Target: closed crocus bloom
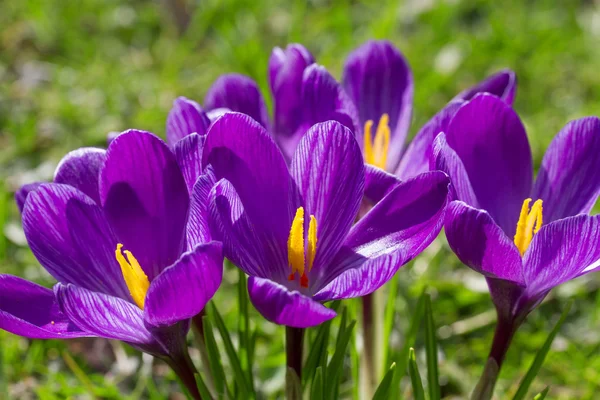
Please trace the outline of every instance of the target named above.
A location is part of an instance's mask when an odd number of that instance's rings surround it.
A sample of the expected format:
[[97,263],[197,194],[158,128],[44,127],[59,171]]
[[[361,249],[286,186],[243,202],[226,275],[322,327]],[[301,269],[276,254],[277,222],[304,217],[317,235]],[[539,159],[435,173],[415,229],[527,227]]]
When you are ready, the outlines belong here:
[[59,165],[54,183],[43,184],[28,193],[23,210],[23,228],[32,251],[42,265],[58,282],[52,291],[17,277],[5,275],[0,276],[0,327],[12,333],[33,338],[65,338],[81,336],[95,336],[124,341],[139,349],[166,360],[197,396],[192,368],[189,362],[185,340],[190,318],[199,313],[218,288],[222,277],[222,244],[212,240],[206,221],[206,200],[210,187],[205,188],[203,179],[198,179],[191,196],[185,179],[186,153],[182,150],[178,156],[159,138],[147,132],[131,130],[116,137],[106,151],[98,149],[83,149],[69,154]]
[[513,334],[523,320],[543,299],[553,287],[596,269],[600,259],[600,217],[588,215],[600,192],[600,120],[592,116],[570,122],[555,136],[544,157],[534,184],[531,152],[523,125],[513,109],[497,97],[480,93],[459,109],[444,133],[435,139],[432,166],[450,174],[454,200],[448,207],[445,223],[445,230],[450,246],[462,262],[486,277],[494,303],[498,312],[498,326],[490,360],[500,366]]
[[438,235],[447,199],[448,179],[441,171],[427,173],[398,185],[358,223],[353,226],[364,191],[364,165],[358,144],[349,129],[334,121],[317,124],[308,130],[300,141],[289,168],[277,145],[262,126],[245,115],[232,113],[223,116],[213,124],[208,134],[203,157],[204,164],[211,164],[218,182],[211,192],[210,212],[213,234],[223,242],[225,255],[250,276],[248,285],[251,302],[268,320],[287,326],[301,328],[317,325],[335,316],[335,312],[321,304],[330,300],[356,297],[371,293],[391,278],[399,268],[423,250]]

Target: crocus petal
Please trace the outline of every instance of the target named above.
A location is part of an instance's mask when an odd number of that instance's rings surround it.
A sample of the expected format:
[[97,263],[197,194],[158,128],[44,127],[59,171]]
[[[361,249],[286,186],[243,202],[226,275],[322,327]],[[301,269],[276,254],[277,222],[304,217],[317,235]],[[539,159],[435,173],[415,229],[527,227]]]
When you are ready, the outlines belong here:
[[174,154],[162,140],[147,132],[131,130],[116,138],[107,150],[106,161],[101,173],[101,198],[106,215],[118,238],[127,250],[131,251],[151,280],[178,258],[184,248],[186,223],[188,214],[189,196],[185,181]]
[[212,164],[217,180],[225,178],[233,185],[243,204],[245,211],[256,226],[255,227],[283,240],[285,246],[291,223],[291,214],[289,208],[290,177],[287,166],[278,147],[263,127],[246,115],[235,113],[228,113],[213,123],[206,141],[203,158],[203,165]]
[[[341,250],[319,278],[318,287],[329,285],[314,298],[321,300],[326,300],[340,296],[359,297],[364,290],[373,291],[383,283],[379,275],[390,278],[402,266],[420,253],[435,239],[442,227],[445,207],[447,203],[449,180],[446,175],[438,171],[423,174],[400,184],[378,203],[356,224],[352,228]],[[344,273],[352,269],[359,269],[355,272]],[[358,275],[363,280],[354,280]],[[370,262],[378,258],[379,262]],[[387,255],[394,257],[382,258]]]
[[497,97],[489,94],[479,94],[459,109],[450,123],[446,135],[447,143],[461,159],[481,208],[487,210],[502,229],[511,237],[515,232],[516,224],[523,201],[531,194],[533,174],[531,151],[524,128],[518,116],[513,109]]
[[587,117],[568,123],[553,140],[546,152],[533,191],[533,199],[543,199],[543,218],[545,223],[581,213],[589,213],[596,201],[600,193],[600,128],[600,119],[593,117]]
[[327,265],[337,252],[356,218],[364,190],[364,164],[360,149],[351,131],[338,122],[330,121],[315,125],[309,130],[300,142],[291,164],[291,174],[295,181],[302,199],[301,203],[305,208],[305,225],[308,230],[309,216],[314,215],[317,221],[318,243],[315,261],[315,268]]
[[445,220],[445,231],[450,247],[462,262],[474,270],[488,277],[498,278],[524,286],[521,257],[513,242],[494,221],[486,211],[476,209],[460,201],[452,201],[447,209]]
[[15,193],[15,201],[20,212],[22,213],[28,196],[30,193],[38,189],[44,182],[33,182],[35,183],[26,184],[20,187]]
[[304,70],[302,85],[301,106],[302,114],[296,130],[291,136],[277,135],[277,140],[288,160],[292,157],[298,143],[308,129],[317,123],[332,120],[338,121],[355,133],[360,130],[357,113],[354,105],[341,86],[325,68],[316,64],[312,64]]
[[284,49],[277,47],[274,48],[269,61],[269,82],[274,101],[274,115],[275,131],[277,135],[290,136],[295,132],[300,122],[302,115],[302,109],[303,105],[301,96],[303,75],[305,69],[310,65],[314,63],[314,58],[310,52],[303,46],[299,44],[290,44]]
[[82,148],[70,152],[61,160],[56,169],[54,179],[54,183],[60,183],[67,184],[76,188],[90,197],[97,203],[100,204],[99,187],[99,172],[103,165],[106,157],[106,150],[97,148]]
[[189,193],[191,194],[197,179],[202,173],[202,156],[204,144],[206,136],[197,134],[191,134],[176,142],[172,148],[186,183]]
[[29,194],[23,213],[23,228],[31,250],[45,269],[58,280],[65,283],[73,283],[85,288],[123,297],[129,299],[129,293],[114,255],[117,241],[106,220],[101,208],[90,198],[71,186],[60,184],[46,184],[39,187],[36,191]]
[[186,253],[174,264],[166,269],[152,281],[146,296],[144,310],[146,323],[154,327],[169,326],[192,317],[202,311],[206,304],[213,296],[221,283],[223,272],[223,256],[221,242],[212,242],[207,244],[199,245],[190,252]]
[[559,220],[544,226],[534,237],[523,259],[525,280],[527,284],[527,292],[530,297],[548,290],[593,269],[589,267],[598,263],[600,259],[600,216],[579,215]]
[[490,93],[500,98],[509,105],[512,105],[515,97],[517,85],[517,78],[515,72],[509,69],[505,69],[494,74],[488,77],[474,86],[462,92],[456,96],[454,100],[462,100],[466,101],[470,100],[479,93]]
[[258,85],[249,77],[239,74],[226,74],[220,76],[213,84],[207,93],[204,100],[204,104],[207,109],[227,108],[232,111],[243,113],[251,117],[265,128],[269,128],[269,119],[266,106]]
[[200,105],[193,101],[184,97],[179,97],[173,102],[173,106],[168,115],[166,126],[166,136],[169,144],[174,144],[183,138],[190,134],[195,133],[202,135],[206,134],[210,124],[210,120]]
[[365,198],[373,204],[375,204],[385,197],[389,192],[402,182],[398,177],[387,172],[381,169],[365,163],[365,183],[364,194]]
[[441,133],[435,139],[432,147],[431,164],[430,169],[442,171],[446,173],[451,179],[451,186],[450,191],[452,199],[458,199],[474,207],[478,208],[479,204],[470,182],[464,165],[459,157],[453,149],[448,146],[445,133]]
[[432,150],[433,141],[439,133],[446,131],[451,119],[463,103],[460,101],[453,101],[447,105],[441,110],[429,121],[421,128],[404,153],[395,174],[401,179],[405,180],[415,176],[421,173],[429,171],[430,161],[433,149]]
[[66,316],[60,312],[53,291],[15,276],[0,274],[0,328],[17,335],[32,338],[44,339],[59,338],[64,339],[91,335],[82,331],[70,322]]
[[112,339],[120,340],[144,346],[153,344],[154,340],[150,332],[145,328],[143,318],[143,311],[135,305],[125,300],[105,294],[87,290],[74,285],[64,285],[59,283],[55,287],[55,295],[62,312],[76,325],[80,328],[97,336]]
[[258,311],[268,320],[281,325],[300,328],[306,328],[318,325],[335,317],[336,313],[332,310],[304,295],[296,291],[290,291],[285,287],[269,280],[254,277],[250,277],[248,281],[248,288],[250,300]]
[[388,114],[391,133],[386,169],[393,172],[398,164],[407,135],[412,113],[413,87],[413,79],[411,70],[404,56],[388,41],[368,41],[350,54],[344,66],[343,81],[344,88],[358,109],[360,122],[364,124],[367,120],[372,120],[376,124],[384,113]]
[[209,209],[210,195],[211,190],[216,183],[216,179],[210,164],[206,169],[203,175],[199,177],[192,191],[190,203],[190,209],[187,227],[187,242],[188,250],[193,249],[197,244],[206,243],[212,240],[212,236],[209,223],[210,211]]

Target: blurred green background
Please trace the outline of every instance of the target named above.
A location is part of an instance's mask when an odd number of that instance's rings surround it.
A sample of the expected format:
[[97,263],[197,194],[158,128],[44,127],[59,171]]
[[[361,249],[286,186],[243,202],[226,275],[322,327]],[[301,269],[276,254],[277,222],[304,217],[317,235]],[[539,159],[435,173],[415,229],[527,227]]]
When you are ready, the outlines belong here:
[[[106,0],[0,0],[0,271],[30,278],[51,287],[53,282],[28,251],[12,196],[20,185],[37,180],[49,180],[60,157],[79,146],[105,146],[106,133],[135,127],[164,135],[166,115],[175,96],[183,95],[201,102],[209,85],[222,72],[241,72],[259,82],[269,103],[266,69],[271,47],[302,42],[338,79],[346,54],[369,38],[388,38],[402,50],[412,66],[415,82],[415,101],[412,134],[455,94],[500,68],[514,68],[519,80],[515,107],[525,123],[537,165],[553,135],[570,119],[599,113],[600,105],[600,1],[554,1],[434,0],[380,1],[200,0],[128,1]],[[102,340],[54,341],[31,341],[0,331],[0,398],[182,398],[174,377],[163,364],[155,364],[123,345]],[[440,238],[420,258],[400,271],[393,348],[400,345],[416,295],[427,285],[432,296],[441,348],[442,393],[448,397],[464,398],[473,387],[487,357],[495,316],[483,279],[458,263]],[[599,277],[592,276],[561,286],[528,318],[511,347],[496,392],[499,399],[510,396],[569,298],[576,301],[533,387],[538,391],[550,384],[552,399],[595,399],[600,377],[600,305]],[[259,330],[256,382],[265,399],[280,396],[284,373],[283,330],[255,316],[252,322]],[[230,270],[216,301],[230,326],[236,326],[236,303],[230,298],[238,275]],[[355,385],[346,365],[344,388]],[[418,338],[417,353],[422,363],[422,338]]]

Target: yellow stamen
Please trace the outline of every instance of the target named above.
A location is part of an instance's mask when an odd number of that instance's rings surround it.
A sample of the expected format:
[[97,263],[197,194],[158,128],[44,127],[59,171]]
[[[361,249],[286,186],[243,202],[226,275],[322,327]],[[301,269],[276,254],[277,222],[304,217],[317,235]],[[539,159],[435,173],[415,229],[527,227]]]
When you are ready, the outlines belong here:
[[376,131],[374,141],[372,137],[372,132],[373,121],[369,120],[365,123],[364,130],[364,144],[365,162],[379,168],[384,169],[386,165],[391,133],[389,126],[389,118],[388,114],[383,114],[380,118]]
[[317,222],[315,216],[311,215],[309,227],[308,238],[308,248],[307,252],[308,260],[308,270],[310,271],[312,268],[316,254],[317,236]]
[[518,222],[517,223],[516,233],[514,238],[514,242],[522,257],[533,239],[533,235],[539,231],[543,223],[543,213],[542,200],[536,200],[530,210],[529,207],[532,199],[528,198],[523,203]]
[[127,258],[127,261],[124,257],[122,251],[123,244],[119,243],[116,248],[115,254],[117,260],[120,265],[123,276],[127,286],[134,301],[142,310],[144,307],[145,297],[150,284],[148,278],[142,269],[139,263],[130,251],[125,250],[124,252]]
[[292,223],[288,240],[288,263],[292,270],[288,280],[293,280],[295,272],[299,272],[301,276],[304,272],[304,217],[304,211],[303,207],[299,207],[296,212],[295,216]]

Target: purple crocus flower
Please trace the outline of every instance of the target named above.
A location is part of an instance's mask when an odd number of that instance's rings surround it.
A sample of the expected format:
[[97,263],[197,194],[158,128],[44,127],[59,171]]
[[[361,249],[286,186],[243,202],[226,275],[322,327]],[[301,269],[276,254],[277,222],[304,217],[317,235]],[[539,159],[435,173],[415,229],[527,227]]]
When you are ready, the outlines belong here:
[[[164,359],[177,369],[185,356],[185,336],[189,326],[189,319],[201,311],[220,285],[222,274],[222,244],[212,241],[206,220],[206,207],[202,193],[209,194],[200,178],[190,204],[190,194],[185,178],[188,158],[183,150],[177,155],[159,138],[147,132],[131,130],[116,137],[107,150],[83,149],[70,153],[58,166],[55,183],[41,184],[27,194],[23,210],[23,227],[31,249],[44,268],[58,281],[53,291],[16,277],[7,275],[0,275],[0,327],[10,332],[32,338],[66,338],[82,336],[95,336],[124,341],[144,351]],[[194,382],[193,374],[187,378]]]
[[515,111],[499,98],[488,94],[478,94],[458,110],[445,131],[435,139],[432,167],[447,172],[451,177],[454,200],[449,206],[445,220],[446,235],[451,248],[462,262],[486,277],[499,319],[495,342],[490,356],[500,366],[513,334],[523,320],[543,299],[553,287],[596,269],[600,261],[600,217],[588,215],[600,193],[600,120],[594,116],[569,122],[555,137],[544,156],[537,179],[533,182],[532,156],[524,127]]
[[413,76],[408,63],[400,51],[388,41],[377,41],[371,40],[354,50],[348,57],[345,63],[342,82],[345,90],[358,110],[359,123],[364,129],[356,130],[357,138],[361,146],[366,163],[378,167],[391,173],[404,180],[429,170],[429,157],[430,147],[437,133],[444,131],[451,118],[463,102],[469,100],[477,93],[488,92],[499,96],[509,104],[512,104],[516,89],[516,78],[514,72],[507,70],[501,71],[458,95],[419,130],[413,141],[405,149],[405,144],[411,120],[413,103]]
[[301,138],[289,168],[280,150],[265,128],[248,116],[231,112],[217,120],[210,129],[204,149],[203,164],[213,166],[217,182],[210,195],[210,210],[213,235],[223,242],[225,255],[250,276],[248,286],[251,302],[268,320],[291,327],[301,328],[317,325],[335,316],[335,312],[321,303],[329,300],[357,297],[373,292],[393,276],[399,268],[418,254],[434,240],[440,229],[448,192],[448,178],[442,172],[430,172],[406,181],[394,188],[355,225],[364,188],[365,172],[361,152],[352,132],[339,122],[332,121],[316,124]]

